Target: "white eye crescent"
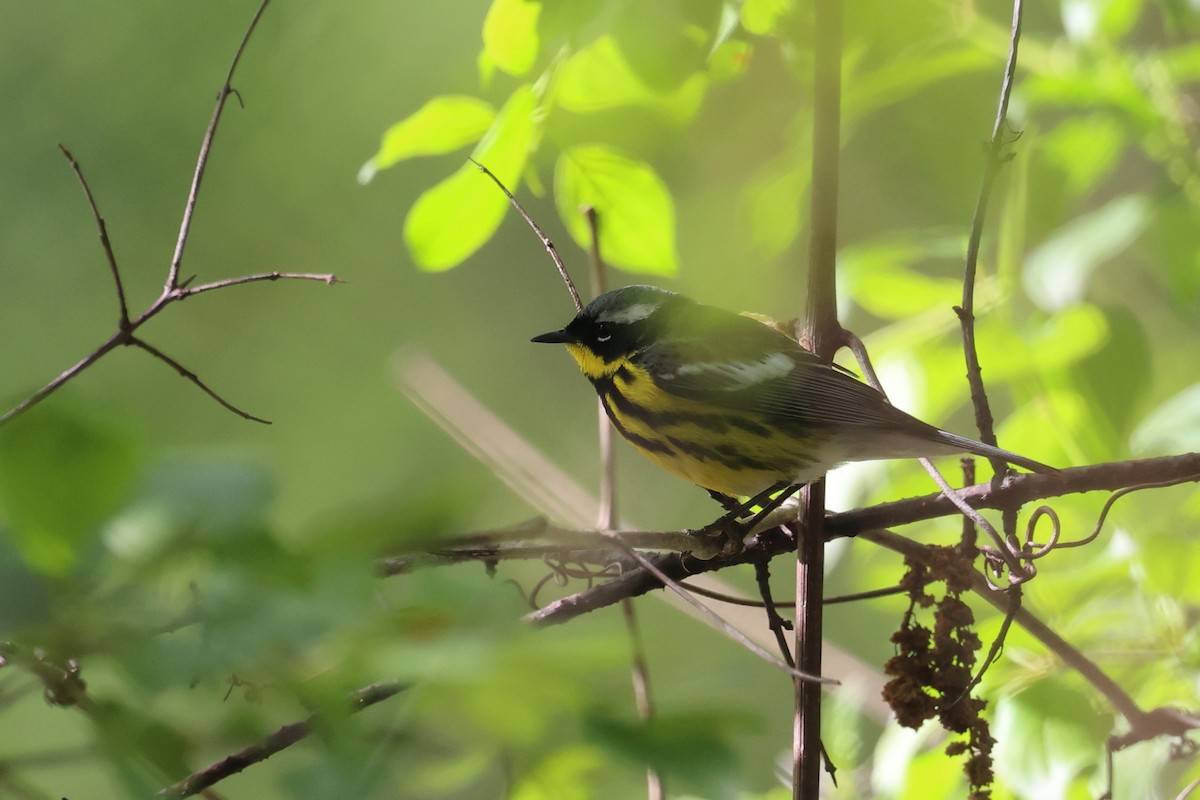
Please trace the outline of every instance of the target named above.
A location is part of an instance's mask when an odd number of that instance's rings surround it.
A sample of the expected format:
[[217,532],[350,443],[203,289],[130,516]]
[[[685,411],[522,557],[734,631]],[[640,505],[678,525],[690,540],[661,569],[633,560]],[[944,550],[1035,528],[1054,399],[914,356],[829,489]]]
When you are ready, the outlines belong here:
[[596,341],[599,343],[603,343],[609,341],[612,337],[611,333],[605,333],[603,334],[598,334],[596,337]]

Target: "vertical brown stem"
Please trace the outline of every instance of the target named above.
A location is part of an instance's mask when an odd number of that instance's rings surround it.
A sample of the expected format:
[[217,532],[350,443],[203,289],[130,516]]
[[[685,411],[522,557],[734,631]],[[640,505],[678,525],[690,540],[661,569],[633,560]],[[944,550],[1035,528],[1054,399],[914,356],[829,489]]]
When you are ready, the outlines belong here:
[[[842,341],[836,314],[836,268],[838,189],[840,137],[840,87],[842,15],[841,0],[814,0],[814,116],[810,254],[805,325],[800,337],[803,344],[828,361]],[[805,487],[801,496],[797,546],[795,651],[798,671],[819,676],[822,666],[825,492],[823,479]],[[793,795],[796,800],[811,800],[818,796],[822,766],[820,733],[821,721],[821,686],[815,682],[794,680],[795,711],[793,733]]]

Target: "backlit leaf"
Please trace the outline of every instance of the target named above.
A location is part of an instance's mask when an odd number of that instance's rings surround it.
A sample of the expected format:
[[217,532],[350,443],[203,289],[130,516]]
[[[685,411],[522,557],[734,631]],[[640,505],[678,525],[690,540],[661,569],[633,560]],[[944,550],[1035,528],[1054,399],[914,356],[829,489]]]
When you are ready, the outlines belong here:
[[99,530],[99,524],[123,502],[133,480],[137,462],[137,450],[128,432],[54,406],[44,407],[0,428],[0,506],[12,530],[14,543],[29,563],[47,573],[64,574],[71,569],[82,545]]
[[533,0],[494,0],[484,20],[483,29],[484,52],[492,65],[511,75],[520,76],[528,72],[535,63],[539,48],[538,19],[542,4]]
[[448,153],[478,141],[493,122],[495,111],[491,105],[475,97],[446,95],[433,98],[407,118],[391,126],[384,134],[380,149],[360,170],[358,177],[360,184],[369,182],[377,171],[391,166],[399,161],[415,157]]
[[[458,265],[491,238],[508,208],[508,201],[495,185],[471,163],[466,163],[453,174],[422,194],[411,209],[405,221],[404,235],[411,254],[418,266],[427,271],[441,271]],[[515,191],[537,134],[534,116],[537,101],[531,86],[525,85],[515,91],[473,153],[473,158],[493,172],[511,191]]]
[[650,165],[624,156],[604,145],[583,145],[565,150],[558,160],[555,177],[555,194],[559,212],[576,242],[582,247],[590,247],[590,230],[581,212],[584,207],[594,208],[599,216],[601,254],[606,262],[623,269],[659,275],[672,275],[676,269],[674,203],[667,187]]
[[1137,238],[1147,224],[1151,210],[1149,202],[1139,195],[1125,195],[1092,212],[1070,221],[1034,250],[1026,260],[1023,275],[1025,289],[1032,300],[1044,309],[1057,310],[1084,298],[1091,276],[1099,266],[1119,254]]

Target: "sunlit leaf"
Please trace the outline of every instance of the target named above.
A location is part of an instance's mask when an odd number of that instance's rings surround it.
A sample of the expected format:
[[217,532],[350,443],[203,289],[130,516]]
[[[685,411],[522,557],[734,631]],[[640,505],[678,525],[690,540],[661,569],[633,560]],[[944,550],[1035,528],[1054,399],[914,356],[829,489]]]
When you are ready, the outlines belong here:
[[997,743],[994,753],[998,769],[1004,781],[1019,794],[1029,797],[1066,797],[1077,776],[1094,765],[1112,726],[1112,719],[1094,711],[1090,699],[1062,681],[1049,677],[1032,685],[1017,694],[1001,697],[997,703],[993,731]]
[[1148,237],[1155,258],[1164,268],[1170,304],[1185,315],[1195,308],[1200,295],[1200,248],[1196,242],[1196,206],[1182,197],[1172,197],[1159,200],[1155,205],[1155,212],[1152,219],[1152,235]]
[[924,312],[935,307],[951,307],[961,299],[961,280],[935,277],[924,273],[911,264],[928,252],[923,246],[914,242],[891,242],[870,247],[848,249],[840,255],[839,264],[846,289],[860,306],[869,312],[885,319],[900,319]]
[[1128,435],[1135,421],[1135,413],[1152,384],[1151,380],[1153,350],[1142,321],[1133,313],[1125,309],[1111,308],[1105,311],[1105,322],[1110,332],[1105,342],[1093,353],[1081,360],[1075,373],[1082,384],[1089,388],[1083,392],[1092,399],[1091,406],[1095,417],[1106,419],[1112,426],[1105,436],[1112,441],[1112,457],[1123,456]]
[[947,50],[938,48],[927,50],[916,48],[902,56],[893,57],[876,69],[860,73],[847,83],[844,101],[844,116],[852,120],[872,111],[900,102],[936,82],[982,70],[994,65],[994,61],[988,54],[973,47],[960,47]]
[[1112,41],[1118,40],[1126,34],[1138,20],[1142,7],[1142,0],[1063,0],[1060,7],[1063,23],[1063,28],[1071,39],[1081,43],[1089,42],[1099,37]]
[[[458,265],[491,238],[508,208],[508,201],[495,185],[472,164],[466,163],[453,174],[422,194],[409,212],[404,225],[405,240],[415,262],[424,270],[441,271]],[[525,85],[517,89],[509,99],[473,153],[473,158],[493,172],[514,193],[537,134],[535,112],[537,101],[532,87]]]
[[715,81],[732,81],[744,75],[749,66],[753,53],[753,49],[749,43],[739,40],[731,39],[715,49],[710,57],[708,67],[708,74]]
[[46,405],[0,428],[0,508],[12,530],[13,541],[29,563],[44,572],[62,575],[72,568],[83,544],[96,534],[103,519],[126,500],[137,468],[137,447],[130,432],[64,409],[59,405]]
[[749,179],[742,191],[740,214],[750,231],[750,242],[756,254],[763,258],[774,258],[792,245],[800,231],[808,200],[810,170],[787,164],[781,159],[773,161]]
[[769,35],[775,32],[776,27],[783,15],[791,10],[793,6],[793,0],[745,0],[741,3],[740,12],[741,25],[749,32],[758,35]]
[[1082,303],[1053,315],[1047,323],[1037,330],[1031,346],[1038,368],[1048,373],[1063,369],[1098,350],[1108,338],[1109,328],[1104,313],[1094,305]]
[[538,19],[543,4],[534,0],[493,0],[485,18],[483,26],[484,51],[492,64],[508,74],[519,76],[526,74],[536,62],[539,48]]
[[[731,731],[746,725],[746,721],[735,716],[699,712],[657,716],[647,721],[624,721],[605,716],[593,716],[585,719],[586,736],[622,759],[635,765],[651,767],[694,791],[707,786],[711,791],[732,779],[738,761],[726,738]],[[724,794],[718,790],[713,794]]]
[[1146,198],[1136,195],[1125,195],[1092,212],[1079,217],[1066,224],[1033,251],[1026,260],[1022,278],[1028,296],[1043,309],[1055,310],[1077,302],[1085,296],[1092,275],[1099,266],[1118,255],[1138,237],[1148,222],[1151,208]]
[[606,262],[623,269],[659,275],[672,275],[676,269],[674,204],[667,187],[650,165],[624,156],[603,145],[584,145],[564,150],[557,163],[555,178],[555,197],[559,212],[576,242],[582,247],[590,246],[590,230],[581,212],[584,207],[594,208],[599,217],[601,253]]
[[597,750],[590,747],[577,746],[554,751],[532,769],[521,775],[508,795],[509,800],[593,800],[594,796],[589,787],[589,779],[605,765],[605,760]]
[[1126,141],[1123,128],[1109,117],[1102,115],[1092,115],[1084,118],[1072,118],[1063,121],[1044,137],[1043,151],[1048,159],[1063,172],[1067,180],[1067,187],[1076,194],[1082,194],[1090,190],[1115,167]]
[[1034,73],[1024,85],[1026,96],[1032,104],[1056,107],[1059,113],[1064,109],[1084,109],[1091,113],[1102,108],[1116,109],[1143,131],[1154,131],[1161,127],[1160,112],[1138,78],[1143,73],[1131,56],[1114,57],[1108,59],[1096,60],[1086,64],[1069,64],[1054,70]]
[[650,88],[636,75],[611,36],[603,36],[571,55],[561,67],[556,80],[555,100],[564,110],[585,114],[629,106],[647,107],[679,123],[690,120],[699,109],[708,81],[704,74],[698,72],[673,91],[661,91]]
[[613,22],[613,36],[619,48],[634,71],[647,86],[660,91],[675,91],[695,74],[703,72],[713,37],[720,21],[721,6],[717,3],[690,3],[683,0],[655,0],[655,2],[636,2],[621,4]]
[[1200,450],[1200,382],[1175,394],[1146,415],[1131,437],[1131,449],[1136,453],[1143,455],[1175,453]]
[[402,160],[415,157],[448,153],[476,142],[487,131],[495,116],[495,111],[491,105],[474,97],[446,95],[433,98],[407,118],[393,125],[385,132],[380,149],[360,170],[358,177],[360,183],[368,183],[378,170],[386,168]]

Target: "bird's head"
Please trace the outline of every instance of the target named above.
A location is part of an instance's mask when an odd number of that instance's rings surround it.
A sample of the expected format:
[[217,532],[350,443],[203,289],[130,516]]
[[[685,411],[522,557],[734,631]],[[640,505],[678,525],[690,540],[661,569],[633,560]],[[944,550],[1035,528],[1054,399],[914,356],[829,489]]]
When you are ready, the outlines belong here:
[[595,298],[565,328],[533,337],[532,342],[566,344],[585,375],[593,379],[608,375],[615,371],[623,359],[643,348],[660,334],[667,318],[662,314],[672,306],[689,301],[681,295],[648,285],[633,285],[609,291]]

